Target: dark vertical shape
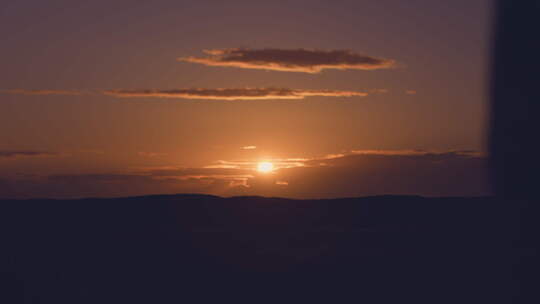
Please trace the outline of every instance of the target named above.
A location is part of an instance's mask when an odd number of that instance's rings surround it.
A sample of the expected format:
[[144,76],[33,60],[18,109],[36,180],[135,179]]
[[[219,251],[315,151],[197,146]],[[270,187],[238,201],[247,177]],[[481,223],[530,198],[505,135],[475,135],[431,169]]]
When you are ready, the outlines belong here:
[[509,198],[538,198],[540,193],[540,161],[540,19],[540,0],[499,0],[497,4],[497,18],[496,25],[492,83],[492,122],[490,138],[490,146],[492,166],[494,170],[493,177],[495,191],[498,196]]
[[505,252],[512,269],[508,290],[512,293],[512,303],[540,303],[540,269],[539,265],[540,247],[540,132],[540,0],[498,0],[496,26],[495,32],[491,95],[492,103],[490,141],[492,177],[495,192],[505,203],[506,221],[499,224],[507,228],[501,236],[510,250]]

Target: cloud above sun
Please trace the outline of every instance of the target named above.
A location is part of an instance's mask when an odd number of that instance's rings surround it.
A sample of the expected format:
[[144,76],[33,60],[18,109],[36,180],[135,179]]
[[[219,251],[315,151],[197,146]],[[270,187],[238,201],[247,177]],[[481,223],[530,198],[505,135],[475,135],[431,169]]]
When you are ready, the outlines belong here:
[[[368,92],[359,91],[337,90],[328,90],[324,89],[320,90],[292,89],[288,88],[191,88],[187,89],[173,89],[169,90],[147,89],[122,89],[98,91],[93,93],[122,98],[161,98],[176,99],[199,100],[271,100],[279,99],[292,100],[299,100],[308,97],[320,96],[321,97],[363,97],[368,95]],[[88,95],[92,93],[86,91],[42,90],[28,90],[18,89],[16,90],[5,90],[8,94],[31,95]]]
[[[193,88],[191,89],[183,89],[163,90],[147,89],[125,90],[121,89],[117,90],[107,90],[97,93],[109,96],[124,98],[158,98],[204,100],[253,100],[286,99],[298,100],[308,97],[320,96],[325,97],[363,97],[368,95],[368,92],[356,91],[332,90],[312,90],[281,88],[220,88],[216,89],[202,88]],[[41,90],[27,90],[17,89],[4,91],[11,94],[28,95],[86,95],[90,93],[79,91],[63,91]]]
[[102,92],[104,94],[116,97],[131,98],[135,97],[158,98],[196,99],[219,100],[258,100],[281,99],[291,99],[296,100],[314,96],[335,97],[348,97],[359,96],[361,97],[369,95],[365,92],[355,91],[329,90],[311,90],[280,88],[219,88],[215,89],[201,88],[194,88],[192,89],[158,90],[145,89],[143,90],[109,90]]
[[[259,49],[237,48],[233,49],[222,49],[206,50],[207,57],[184,57],[177,59],[181,61],[199,63],[209,66],[229,66],[241,68],[312,73],[318,73],[325,69],[353,69],[366,70],[387,69],[395,66],[395,61],[361,54],[348,50],[318,50],[301,48],[297,49],[279,49],[275,48]],[[243,87],[245,88],[191,88],[169,89],[123,89],[101,90],[55,90],[17,89],[3,90],[4,93],[19,95],[34,95],[38,96],[49,95],[103,95],[126,98],[155,98],[221,100],[265,100],[278,99],[297,100],[315,96],[330,97],[361,97],[377,93],[385,93],[388,89],[373,89],[365,91],[336,90],[326,89],[313,90],[269,87],[261,88]]]
[[209,66],[215,66],[232,67],[248,69],[258,69],[278,71],[314,73],[318,73],[325,69],[335,69],[342,70],[346,69],[367,70],[387,69],[395,66],[394,60],[370,56],[354,52],[350,50],[331,50],[327,51],[301,48],[297,49],[281,49],[273,48],[259,49],[237,48],[232,48],[228,49],[221,49],[205,50],[207,57],[193,57],[195,56],[177,58],[179,61],[203,64]]

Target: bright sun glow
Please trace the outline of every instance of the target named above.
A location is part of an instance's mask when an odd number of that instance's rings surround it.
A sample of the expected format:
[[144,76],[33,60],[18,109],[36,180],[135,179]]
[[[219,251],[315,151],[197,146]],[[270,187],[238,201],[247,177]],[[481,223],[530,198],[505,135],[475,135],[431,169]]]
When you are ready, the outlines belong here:
[[272,171],[273,171],[274,167],[272,163],[270,162],[259,162],[257,166],[257,171],[261,172],[262,173],[268,173]]

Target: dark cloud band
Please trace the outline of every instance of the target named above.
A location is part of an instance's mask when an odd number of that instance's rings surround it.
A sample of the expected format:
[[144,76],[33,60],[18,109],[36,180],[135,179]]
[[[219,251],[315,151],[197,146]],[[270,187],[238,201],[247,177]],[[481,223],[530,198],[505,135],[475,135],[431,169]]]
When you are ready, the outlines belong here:
[[[344,197],[389,194],[409,194],[433,196],[476,196],[489,195],[491,190],[487,181],[487,157],[481,153],[470,151],[407,151],[364,150],[313,158],[295,158],[269,159],[274,165],[275,170],[269,174],[257,172],[257,160],[219,161],[215,166],[194,168],[181,168],[173,166],[141,168],[122,172],[97,174],[38,176],[27,176],[0,180],[0,197],[22,197],[35,196],[48,197],[121,196],[144,195],[151,193],[200,193],[229,196],[238,195],[256,195],[303,198]],[[11,157],[18,155],[37,156],[39,152],[21,151],[19,152],[2,152],[0,156]]]
[[195,89],[159,90],[113,90],[103,91],[104,94],[117,97],[142,97],[165,98],[194,99],[227,100],[258,100],[281,99],[302,99],[313,96],[338,97],[367,96],[366,92],[352,91],[328,90],[306,90],[282,88],[247,88],[225,89],[220,88],[216,89],[197,88]]
[[0,151],[0,159],[13,159],[23,157],[49,157],[58,156],[61,154],[57,153],[50,152],[36,151]]
[[[269,100],[282,99],[295,100],[302,99],[313,96],[334,97],[340,97],[367,96],[368,92],[354,91],[332,90],[311,90],[280,88],[218,88],[214,89],[210,88],[193,88],[189,89],[181,89],[165,90],[145,89],[125,90],[125,89],[97,91],[92,94],[100,94],[117,97],[128,98],[137,98],[139,97],[152,98],[193,99],[216,100]],[[43,90],[29,90],[18,89],[4,91],[11,94],[30,95],[86,95],[91,93],[80,91],[65,91]]]
[[81,91],[69,90],[38,90],[18,89],[14,89],[10,90],[6,90],[4,91],[11,94],[28,95],[81,95],[85,94],[85,93]]
[[209,66],[218,66],[233,67],[249,69],[259,69],[279,71],[317,73],[325,69],[349,69],[368,70],[387,69],[395,66],[395,61],[361,54],[348,50],[330,50],[330,51],[306,49],[258,49],[234,48],[232,49],[225,49],[205,50],[204,52],[209,55],[205,57],[186,57],[178,58],[179,61],[189,62],[203,64]]

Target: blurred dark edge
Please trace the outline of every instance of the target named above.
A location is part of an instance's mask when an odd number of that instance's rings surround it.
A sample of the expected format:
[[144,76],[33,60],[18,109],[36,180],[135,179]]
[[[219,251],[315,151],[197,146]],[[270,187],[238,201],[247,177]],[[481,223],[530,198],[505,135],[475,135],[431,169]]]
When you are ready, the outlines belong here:
[[492,104],[491,119],[491,128],[489,138],[490,151],[493,173],[493,181],[494,189],[498,196],[508,198],[539,198],[540,150],[540,81],[540,41],[539,37],[540,21],[540,0],[499,0],[497,4],[495,29],[491,95]]
[[538,260],[540,244],[540,210],[538,202],[540,195],[539,183],[540,163],[540,137],[538,133],[540,129],[540,41],[539,37],[540,23],[540,0],[497,0],[496,5],[496,18],[491,77],[491,121],[489,137],[489,147],[493,188],[498,197],[504,199],[508,205],[511,239],[509,244],[512,269],[512,303],[540,303],[540,269]]

